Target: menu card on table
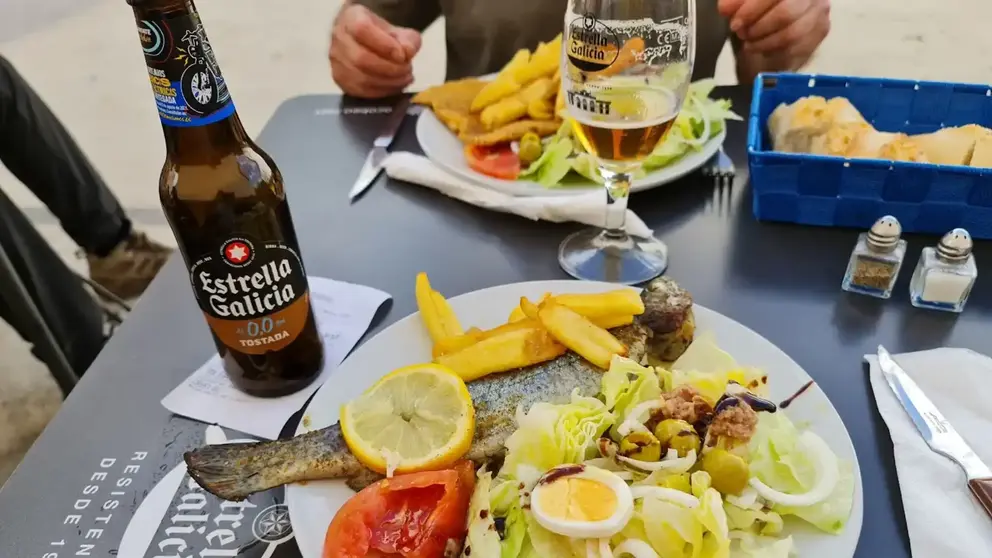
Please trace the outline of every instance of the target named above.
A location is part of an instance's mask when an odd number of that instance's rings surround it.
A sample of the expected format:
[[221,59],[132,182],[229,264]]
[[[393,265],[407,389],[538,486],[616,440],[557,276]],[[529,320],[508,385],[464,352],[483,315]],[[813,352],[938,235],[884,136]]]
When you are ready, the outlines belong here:
[[325,351],[324,365],[320,377],[305,389],[287,396],[275,398],[261,398],[248,395],[238,390],[226,375],[219,355],[215,354],[183,383],[167,395],[162,401],[163,406],[171,412],[210,424],[216,424],[266,439],[276,439],[285,423],[328,378],[366,332],[377,310],[391,296],[385,292],[364,286],[317,277],[309,277],[310,291],[318,329],[323,339]]

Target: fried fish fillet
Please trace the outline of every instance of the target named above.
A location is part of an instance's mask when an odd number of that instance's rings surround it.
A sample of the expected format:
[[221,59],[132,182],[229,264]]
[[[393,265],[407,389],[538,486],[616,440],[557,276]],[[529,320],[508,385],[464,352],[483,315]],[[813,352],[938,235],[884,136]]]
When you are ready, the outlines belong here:
[[[254,493],[285,484],[308,480],[343,479],[356,491],[382,477],[366,468],[349,452],[338,424],[334,425],[289,439],[254,443],[237,443],[206,446],[184,454],[190,476],[204,489],[226,500],[239,501]],[[563,403],[569,401],[574,390],[585,396],[595,396],[600,390],[603,371],[573,352],[569,352],[553,360],[518,370],[484,377],[467,383],[476,413],[474,440],[466,458],[480,464],[500,458],[505,450],[505,441],[517,428],[515,417],[518,406],[526,410],[538,402]],[[667,329],[677,327],[691,309],[691,299],[673,284],[653,284],[642,293],[646,311],[632,324],[610,330],[627,348],[629,358],[639,362],[647,353],[649,340],[654,348],[669,349],[658,344]],[[653,327],[661,327],[663,331],[654,331]],[[687,344],[691,339],[678,341]]]

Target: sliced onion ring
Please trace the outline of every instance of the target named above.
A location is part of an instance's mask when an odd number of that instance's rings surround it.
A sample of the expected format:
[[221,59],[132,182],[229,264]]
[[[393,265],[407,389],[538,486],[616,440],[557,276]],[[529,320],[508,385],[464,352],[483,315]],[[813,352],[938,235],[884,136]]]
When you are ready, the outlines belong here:
[[797,507],[803,507],[817,504],[831,495],[839,480],[839,471],[836,457],[824,441],[814,433],[808,431],[799,436],[798,442],[812,461],[817,479],[815,484],[808,492],[801,494],[789,494],[778,491],[768,486],[756,477],[752,477],[749,482],[751,487],[755,489],[761,497],[770,502],[784,506]]
[[630,555],[636,558],[660,558],[653,548],[647,543],[638,539],[627,539],[615,548],[610,558],[616,557],[619,558],[624,555]]
[[653,462],[638,460],[619,455],[615,456],[618,460],[642,471],[655,471],[671,469],[687,471],[696,463],[696,454],[695,450],[690,450],[685,457],[670,459],[666,456],[665,460]]
[[626,436],[633,431],[649,431],[643,426],[642,414],[660,409],[664,406],[664,401],[660,399],[656,399],[643,402],[637,405],[627,413],[625,419],[618,428],[618,433],[622,436]]
[[695,508],[699,506],[699,499],[692,495],[675,489],[656,486],[632,486],[631,491],[634,499],[650,497],[677,504],[687,508]]

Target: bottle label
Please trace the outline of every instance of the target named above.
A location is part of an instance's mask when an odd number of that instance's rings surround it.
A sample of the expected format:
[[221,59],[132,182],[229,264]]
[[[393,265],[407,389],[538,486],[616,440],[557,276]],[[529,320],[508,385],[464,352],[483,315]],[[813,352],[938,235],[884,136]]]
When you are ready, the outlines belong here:
[[161,121],[165,125],[175,127],[187,127],[202,126],[222,120],[234,113],[235,108],[197,13],[187,13],[177,16],[138,20],[138,31],[144,52],[149,76]]
[[223,344],[240,353],[257,354],[280,350],[295,340],[306,324],[310,310],[308,286],[302,262],[295,249],[279,241],[258,241],[241,234],[230,238],[220,244],[216,253],[206,254],[191,265],[190,274],[194,293],[210,327]]

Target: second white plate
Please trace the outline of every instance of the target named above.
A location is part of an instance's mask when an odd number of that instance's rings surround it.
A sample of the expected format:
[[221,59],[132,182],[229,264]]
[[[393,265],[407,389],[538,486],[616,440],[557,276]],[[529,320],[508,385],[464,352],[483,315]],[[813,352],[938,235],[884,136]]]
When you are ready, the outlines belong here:
[[[473,170],[469,167],[464,155],[464,145],[434,114],[431,110],[425,109],[418,119],[416,130],[417,139],[426,156],[433,162],[447,171],[475,183],[505,194],[522,197],[572,195],[603,187],[590,181],[584,186],[579,184],[556,188],[546,188],[534,182],[517,180],[505,180],[489,177]],[[717,152],[724,142],[726,135],[725,130],[704,144],[700,150],[690,152],[669,166],[656,170],[633,182],[631,191],[636,192],[650,189],[670,183],[701,167]]]

